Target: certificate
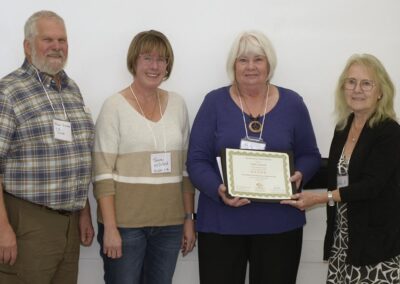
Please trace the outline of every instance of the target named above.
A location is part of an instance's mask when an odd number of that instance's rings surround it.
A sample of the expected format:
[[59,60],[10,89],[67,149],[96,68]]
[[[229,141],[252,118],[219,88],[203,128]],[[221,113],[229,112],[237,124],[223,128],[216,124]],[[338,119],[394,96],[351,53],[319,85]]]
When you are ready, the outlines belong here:
[[278,201],[285,199],[290,199],[292,194],[296,192],[294,183],[290,182],[290,178],[293,171],[293,158],[291,153],[285,152],[273,152],[252,150],[232,149],[226,148],[222,154],[221,161],[225,184],[227,188],[227,195],[231,197],[239,197],[246,198],[257,201],[271,202]]

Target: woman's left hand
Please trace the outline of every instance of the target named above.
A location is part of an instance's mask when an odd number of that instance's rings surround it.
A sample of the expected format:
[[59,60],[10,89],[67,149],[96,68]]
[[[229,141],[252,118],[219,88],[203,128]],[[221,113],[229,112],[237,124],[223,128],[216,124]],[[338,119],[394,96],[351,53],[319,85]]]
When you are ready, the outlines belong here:
[[192,251],[195,246],[196,242],[196,236],[194,220],[189,219],[185,219],[184,221],[183,234],[182,239],[181,250],[182,256],[186,256],[188,253]]
[[290,177],[290,181],[293,182],[295,182],[296,188],[298,190],[302,181],[303,176],[301,172],[299,171],[295,171],[293,175],[293,176]]

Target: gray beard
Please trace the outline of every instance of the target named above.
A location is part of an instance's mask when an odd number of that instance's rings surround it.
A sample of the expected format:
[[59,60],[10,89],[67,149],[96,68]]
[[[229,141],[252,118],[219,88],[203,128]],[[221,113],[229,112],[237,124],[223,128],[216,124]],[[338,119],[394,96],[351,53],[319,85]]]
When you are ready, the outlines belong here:
[[35,48],[33,46],[32,51],[32,57],[31,55],[32,64],[40,71],[48,74],[53,76],[57,74],[64,69],[65,66],[67,61],[66,60],[59,66],[55,67],[47,63],[45,59],[42,59],[44,60],[38,58]]

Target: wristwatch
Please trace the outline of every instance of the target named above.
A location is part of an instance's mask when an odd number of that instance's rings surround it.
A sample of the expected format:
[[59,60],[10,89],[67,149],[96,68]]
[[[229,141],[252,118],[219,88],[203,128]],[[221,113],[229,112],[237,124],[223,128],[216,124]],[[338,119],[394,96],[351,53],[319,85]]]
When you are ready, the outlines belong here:
[[196,220],[196,213],[185,213],[184,219],[187,220]]
[[333,194],[332,191],[327,191],[328,195],[328,206],[334,206],[335,204],[335,202],[333,198]]

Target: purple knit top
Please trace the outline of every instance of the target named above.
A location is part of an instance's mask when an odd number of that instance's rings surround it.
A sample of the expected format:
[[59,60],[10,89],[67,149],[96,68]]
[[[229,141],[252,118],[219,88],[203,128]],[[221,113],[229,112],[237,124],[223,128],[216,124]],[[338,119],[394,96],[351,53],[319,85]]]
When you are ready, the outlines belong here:
[[[229,85],[210,92],[205,98],[198,112],[193,125],[190,138],[187,167],[191,181],[200,192],[197,214],[197,231],[204,232],[239,235],[256,234],[269,234],[285,232],[301,227],[305,224],[305,216],[304,212],[290,206],[277,203],[271,203],[253,202],[240,208],[236,208],[225,205],[219,197],[218,188],[222,181],[217,167],[216,159],[224,148],[239,148],[241,139],[246,136],[241,109],[235,103],[229,95]],[[266,143],[266,151],[292,151],[294,155],[294,168],[303,174],[303,182],[308,181],[317,170],[320,164],[320,155],[317,145],[310,117],[302,98],[296,93],[288,89],[278,87],[279,99],[276,105],[266,116],[262,138]],[[259,134],[252,133],[248,128],[249,135],[258,137]],[[246,124],[250,121],[250,117],[245,114]]]

